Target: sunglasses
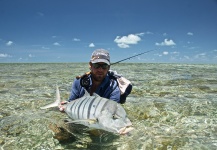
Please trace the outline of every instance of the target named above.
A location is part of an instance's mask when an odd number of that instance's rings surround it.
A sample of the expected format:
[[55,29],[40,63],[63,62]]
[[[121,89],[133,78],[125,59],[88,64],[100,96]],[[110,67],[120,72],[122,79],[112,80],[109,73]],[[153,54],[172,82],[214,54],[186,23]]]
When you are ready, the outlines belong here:
[[95,69],[97,69],[101,67],[103,69],[108,69],[109,67],[109,65],[107,64],[102,64],[94,63],[92,64]]

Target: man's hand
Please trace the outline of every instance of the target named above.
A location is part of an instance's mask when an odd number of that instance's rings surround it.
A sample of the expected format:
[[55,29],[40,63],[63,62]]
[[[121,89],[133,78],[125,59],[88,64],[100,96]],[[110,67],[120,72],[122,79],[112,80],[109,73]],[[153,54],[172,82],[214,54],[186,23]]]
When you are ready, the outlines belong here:
[[65,101],[61,102],[61,105],[59,106],[59,110],[62,112],[64,112],[65,108],[65,106],[68,102],[69,101]]

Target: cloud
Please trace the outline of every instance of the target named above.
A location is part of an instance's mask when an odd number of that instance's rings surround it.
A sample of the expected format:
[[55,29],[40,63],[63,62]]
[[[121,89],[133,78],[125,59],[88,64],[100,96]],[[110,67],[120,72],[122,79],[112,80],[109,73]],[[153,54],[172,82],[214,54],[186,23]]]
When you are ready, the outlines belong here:
[[187,35],[193,36],[193,33],[192,32],[188,32]]
[[130,46],[128,44],[122,43],[118,43],[118,47],[123,48],[129,48]]
[[47,50],[51,48],[43,46],[42,45],[42,49],[43,49]]
[[75,38],[72,40],[76,42],[81,41],[80,39],[76,38]]
[[206,53],[201,53],[196,55],[193,57],[197,59],[202,58],[206,58]]
[[0,58],[2,58],[13,57],[7,54],[0,54]]
[[168,55],[170,53],[166,51],[165,52],[164,50],[163,55]]
[[52,44],[56,46],[61,46],[58,42],[56,42],[54,43]]
[[148,31],[143,34],[154,34],[152,32]]
[[163,36],[167,36],[167,33],[163,33]]
[[180,52],[175,51],[171,53],[174,54],[176,55],[180,53]]
[[172,40],[166,39],[164,39],[164,42],[159,43],[155,43],[155,45],[160,46],[172,46],[177,44]]
[[10,46],[14,43],[12,41],[8,41],[6,44],[8,46]]
[[94,43],[90,43],[89,46],[90,47],[95,47]]
[[190,60],[190,57],[185,55],[184,58],[185,59]]
[[35,57],[34,55],[30,54],[29,55],[30,58]]
[[131,47],[128,45],[134,44],[138,44],[139,40],[140,42],[141,40],[140,36],[142,36],[145,34],[143,33],[139,33],[137,34],[130,34],[127,36],[121,36],[123,37],[117,36],[114,41],[116,44],[117,42],[118,47],[123,48],[127,48]]
[[189,47],[188,49],[192,50],[200,48],[198,47]]

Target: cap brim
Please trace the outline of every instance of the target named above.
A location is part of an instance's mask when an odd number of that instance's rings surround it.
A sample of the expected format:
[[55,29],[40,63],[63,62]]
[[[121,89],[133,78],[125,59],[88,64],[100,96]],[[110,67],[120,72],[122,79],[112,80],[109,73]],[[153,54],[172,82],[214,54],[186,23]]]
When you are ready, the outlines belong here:
[[102,59],[94,59],[96,60],[91,60],[91,63],[96,63],[103,62],[109,65],[110,65],[110,62],[108,60]]

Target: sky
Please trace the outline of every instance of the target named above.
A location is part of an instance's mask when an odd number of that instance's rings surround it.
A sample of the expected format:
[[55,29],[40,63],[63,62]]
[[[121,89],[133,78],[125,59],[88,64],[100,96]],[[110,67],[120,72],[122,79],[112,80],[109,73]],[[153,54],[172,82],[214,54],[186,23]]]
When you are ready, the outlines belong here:
[[217,0],[16,0],[0,0],[0,63],[26,63],[81,62],[89,62],[92,52],[96,49],[105,49],[109,51],[112,63],[148,51],[155,50],[125,61],[123,62],[154,63],[170,63],[211,64],[217,64]]

